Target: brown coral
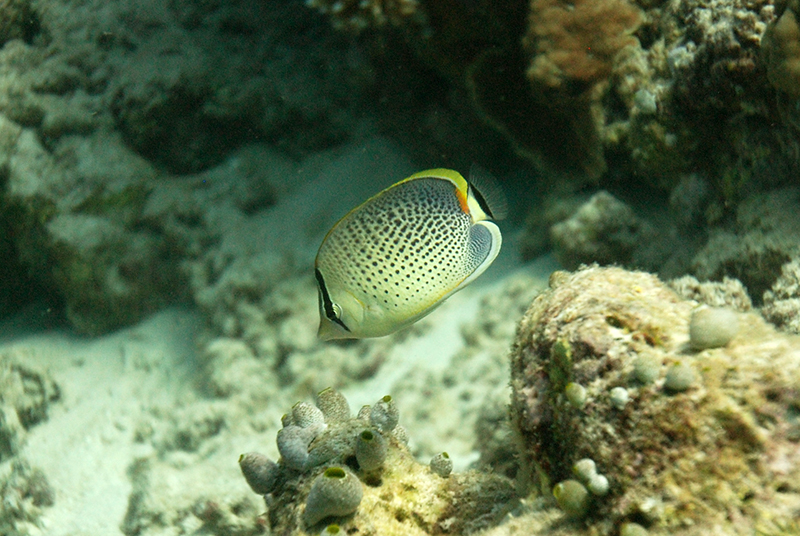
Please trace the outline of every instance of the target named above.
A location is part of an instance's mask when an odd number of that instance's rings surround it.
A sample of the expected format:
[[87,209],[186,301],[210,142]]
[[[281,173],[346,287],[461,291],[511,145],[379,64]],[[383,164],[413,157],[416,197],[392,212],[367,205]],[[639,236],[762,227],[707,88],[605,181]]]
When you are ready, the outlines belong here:
[[561,88],[570,81],[589,85],[605,78],[610,74],[614,58],[625,46],[638,44],[638,40],[631,34],[642,24],[643,14],[637,7],[624,0],[580,0],[569,2],[562,0],[532,0],[529,30],[524,42],[533,55],[527,74],[531,80],[551,88]]
[[370,1],[352,0],[307,0],[306,5],[316,9],[320,12],[331,16],[332,25],[338,29],[344,29],[358,33],[370,27],[381,27],[388,23],[397,26],[403,23],[408,19],[415,18],[419,19],[423,13],[417,0],[374,0]]

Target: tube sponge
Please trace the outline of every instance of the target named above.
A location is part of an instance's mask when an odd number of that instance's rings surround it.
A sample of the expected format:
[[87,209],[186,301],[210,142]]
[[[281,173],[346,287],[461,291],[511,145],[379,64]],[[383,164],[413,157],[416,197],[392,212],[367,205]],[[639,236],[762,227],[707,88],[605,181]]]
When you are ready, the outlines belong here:
[[305,524],[310,527],[330,516],[345,516],[354,513],[360,504],[363,494],[362,484],[355,475],[345,468],[337,466],[333,466],[328,468],[321,474],[315,478],[306,501],[306,505],[303,517]]
[[327,423],[343,422],[350,418],[350,407],[346,398],[338,391],[330,387],[328,387],[317,394],[316,399],[316,405],[322,412]]
[[308,462],[308,446],[314,438],[317,431],[313,428],[304,428],[294,425],[288,425],[278,431],[276,441],[278,450],[285,465],[296,470],[304,470]]
[[367,472],[374,471],[382,466],[386,458],[388,450],[387,442],[381,434],[376,430],[372,430],[366,429],[358,437],[356,441],[355,452],[356,459],[361,470]]
[[390,395],[386,395],[371,407],[369,419],[371,423],[382,432],[391,432],[399,422],[399,411],[394,401]]
[[279,466],[263,455],[255,452],[250,452],[239,456],[239,463],[242,473],[251,489],[258,494],[263,495],[272,492],[276,485],[281,472]]
[[320,409],[315,406],[305,402],[299,402],[292,407],[292,423],[302,428],[308,428],[324,426],[325,417],[321,409]]

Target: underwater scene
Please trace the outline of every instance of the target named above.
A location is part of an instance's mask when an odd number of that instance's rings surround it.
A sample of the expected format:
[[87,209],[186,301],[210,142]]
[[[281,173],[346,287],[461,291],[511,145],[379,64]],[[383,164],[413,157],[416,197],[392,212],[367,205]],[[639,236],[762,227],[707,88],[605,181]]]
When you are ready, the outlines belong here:
[[0,0],[0,529],[0,536],[433,536],[800,536],[800,0]]

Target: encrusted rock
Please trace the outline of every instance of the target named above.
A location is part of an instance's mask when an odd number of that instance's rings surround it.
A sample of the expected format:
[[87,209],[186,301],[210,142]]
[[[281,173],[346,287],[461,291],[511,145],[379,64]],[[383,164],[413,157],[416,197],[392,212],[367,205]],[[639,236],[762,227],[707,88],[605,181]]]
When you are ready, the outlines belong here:
[[[800,340],[781,335],[754,313],[739,313],[739,335],[726,346],[693,353],[688,346],[688,322],[696,303],[683,300],[653,275],[614,268],[589,267],[562,278],[560,284],[536,298],[520,324],[512,353],[512,419],[521,441],[520,461],[533,486],[547,495],[557,482],[557,501],[571,518],[583,515],[599,534],[609,534],[609,527],[646,521],[651,534],[666,534],[692,527],[686,534],[741,534],[759,532],[758,527],[792,526],[793,511],[800,506],[796,483],[800,477],[800,421],[796,414],[800,376]],[[567,398],[564,387],[574,381],[587,387],[587,404],[577,409]],[[625,386],[631,398],[623,408],[615,407],[607,392]],[[584,493],[573,478],[573,465],[593,492],[584,512]],[[643,355],[654,363],[643,377],[637,374]],[[591,459],[604,480],[592,479],[590,464],[582,459]]]

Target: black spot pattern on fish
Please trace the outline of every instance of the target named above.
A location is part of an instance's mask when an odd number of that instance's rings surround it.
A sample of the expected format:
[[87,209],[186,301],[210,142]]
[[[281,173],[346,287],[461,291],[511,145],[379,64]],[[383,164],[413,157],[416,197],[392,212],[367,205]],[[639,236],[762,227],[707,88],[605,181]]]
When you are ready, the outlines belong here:
[[436,178],[419,178],[399,184],[383,192],[351,213],[332,230],[318,253],[327,279],[336,278],[362,301],[392,309],[399,315],[414,315],[432,306],[477,269],[486,258],[491,248],[492,235],[482,226],[475,226],[470,215],[464,213],[457,197],[455,187],[450,181]]

